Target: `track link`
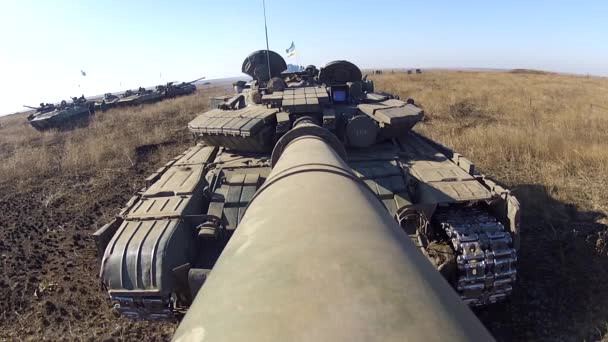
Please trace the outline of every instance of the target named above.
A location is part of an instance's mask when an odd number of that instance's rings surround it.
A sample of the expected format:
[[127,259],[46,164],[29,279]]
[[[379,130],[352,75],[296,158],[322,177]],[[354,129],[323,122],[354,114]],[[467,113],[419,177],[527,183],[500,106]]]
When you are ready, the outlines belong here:
[[505,230],[504,226],[488,213],[480,209],[474,208],[452,208],[436,213],[437,224],[447,235],[456,254],[456,261],[458,268],[458,276],[455,286],[463,301],[471,306],[480,306],[494,303],[504,300],[512,291],[517,272],[516,267],[517,257],[510,233]]

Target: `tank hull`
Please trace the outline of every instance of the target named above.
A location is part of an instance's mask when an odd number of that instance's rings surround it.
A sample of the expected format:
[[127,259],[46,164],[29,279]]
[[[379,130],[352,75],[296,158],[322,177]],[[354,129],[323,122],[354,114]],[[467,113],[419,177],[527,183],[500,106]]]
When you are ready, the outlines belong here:
[[[347,164],[354,174],[374,193],[388,215],[408,233],[412,241],[427,258],[453,286],[464,301],[471,305],[486,305],[502,300],[511,292],[515,277],[516,258],[514,254],[519,228],[519,205],[514,197],[487,177],[469,175],[461,166],[465,165],[462,157],[460,166],[417,134],[411,133],[404,138],[415,141],[419,148],[389,142],[366,149],[347,150]],[[202,185],[191,192],[182,193],[188,196],[198,193],[199,201],[196,206],[188,205],[191,210],[177,213],[157,212],[147,218],[161,221],[168,216],[181,219],[187,230],[194,234],[199,222],[188,217],[208,215],[219,218],[222,234],[202,247],[195,248],[194,254],[184,261],[194,269],[212,269],[217,258],[227,242],[240,225],[243,212],[257,190],[267,182],[268,175],[272,170],[268,153],[240,153],[233,151],[219,151],[216,147],[198,145],[177,158],[148,178],[148,189],[154,189],[154,185],[176,176],[174,171],[185,164],[179,161],[190,155],[202,154],[208,156],[195,161],[203,170],[193,178]],[[501,226],[502,232],[514,237],[511,243],[496,251],[508,252],[502,264],[505,269],[497,276],[495,267],[488,263],[475,271],[485,276],[468,280],[466,268],[459,270],[456,260],[459,254],[449,238],[429,244],[420,242],[424,239],[416,229],[412,231],[407,229],[408,214],[423,215],[436,230],[445,222],[435,221],[434,217],[442,217],[451,210],[468,210],[492,214]],[[445,190],[460,186],[447,178],[445,184],[420,178],[417,162],[427,166],[442,158],[445,163],[432,172],[456,172],[464,182],[475,182],[476,196],[458,197]],[[141,220],[135,208],[151,201],[145,190],[137,195],[131,204],[125,208],[119,218],[121,224]],[[144,293],[132,287],[121,286],[114,289],[112,299],[141,297]],[[102,271],[102,279],[106,279],[108,270],[118,267],[106,254]],[[158,199],[167,200],[180,191],[176,188],[159,193]],[[486,284],[490,279],[499,280],[500,291],[494,291],[494,282],[481,288],[467,285]],[[150,312],[143,311],[129,315],[149,320]],[[171,292],[176,290],[172,287],[166,291],[162,301],[168,303]],[[167,312],[154,319],[171,317],[172,313]],[[172,277],[171,271],[165,271],[164,277]],[[451,254],[451,259],[440,258],[446,254]],[[99,253],[109,252],[104,246]],[[119,256],[127,251],[117,250]],[[203,187],[209,187],[205,194]],[[437,231],[437,235],[446,233]],[[134,274],[127,277],[138,277]]]

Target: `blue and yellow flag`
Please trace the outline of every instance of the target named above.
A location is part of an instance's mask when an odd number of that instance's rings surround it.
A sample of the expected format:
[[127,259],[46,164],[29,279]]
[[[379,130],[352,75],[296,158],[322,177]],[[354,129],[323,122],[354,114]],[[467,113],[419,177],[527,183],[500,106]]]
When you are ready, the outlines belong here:
[[288,57],[291,57],[296,55],[296,51],[294,42],[292,41],[291,45],[290,46],[286,51]]

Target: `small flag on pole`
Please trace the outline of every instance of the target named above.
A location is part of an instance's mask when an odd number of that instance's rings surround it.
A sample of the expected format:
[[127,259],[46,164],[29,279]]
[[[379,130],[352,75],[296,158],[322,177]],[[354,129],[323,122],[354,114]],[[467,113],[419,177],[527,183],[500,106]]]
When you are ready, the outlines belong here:
[[80,71],[82,76],[86,76],[86,73],[81,69]]
[[288,57],[291,57],[296,55],[296,51],[294,42],[292,41],[291,45],[286,51]]

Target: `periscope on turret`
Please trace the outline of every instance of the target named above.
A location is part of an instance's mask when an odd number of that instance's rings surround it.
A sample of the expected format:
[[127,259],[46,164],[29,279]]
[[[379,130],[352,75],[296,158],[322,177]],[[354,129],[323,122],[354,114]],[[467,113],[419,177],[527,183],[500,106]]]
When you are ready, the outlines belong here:
[[[345,293],[365,293],[358,297],[375,316],[393,312],[398,320],[407,320],[398,308],[421,308],[421,315],[454,332],[471,324],[471,335],[454,333],[455,339],[488,336],[468,310],[461,310],[460,305],[483,306],[507,299],[515,283],[519,228],[519,202],[509,191],[476,170],[474,164],[465,157],[411,130],[425,115],[413,99],[402,100],[391,94],[378,92],[357,66],[347,61],[334,61],[319,69],[310,65],[303,71],[282,74],[287,65],[281,56],[272,51],[262,50],[247,56],[241,68],[253,81],[235,83],[235,94],[210,99],[211,108],[187,124],[198,143],[148,177],[144,188],[133,197],[117,217],[94,234],[101,262],[100,277],[117,312],[137,319],[169,319],[182,314],[192,305],[198,312],[187,316],[177,338],[197,328],[197,315],[207,316],[211,336],[233,324],[260,330],[249,332],[263,341],[273,320],[286,326],[276,338],[289,338],[290,322],[281,319],[295,314],[296,307],[306,306],[311,315],[303,318],[314,329],[322,329],[312,317],[325,317],[327,308],[344,305],[338,297],[321,296],[315,301],[313,292],[345,286]],[[231,315],[233,320],[223,316],[236,307],[235,297],[253,305]],[[361,277],[387,280],[367,283],[367,293],[360,283],[336,283]],[[363,324],[355,314],[344,313],[350,324]],[[280,295],[293,287],[296,303]],[[381,321],[365,319],[371,329],[380,329]],[[271,288],[277,296],[264,302]],[[233,340],[246,335],[231,331]],[[252,319],[261,310],[269,315]],[[428,293],[413,300],[414,293]],[[445,330],[434,336],[448,336]],[[414,333],[400,336],[421,337]],[[431,333],[430,325],[421,329]],[[396,334],[408,334],[402,328]]]

